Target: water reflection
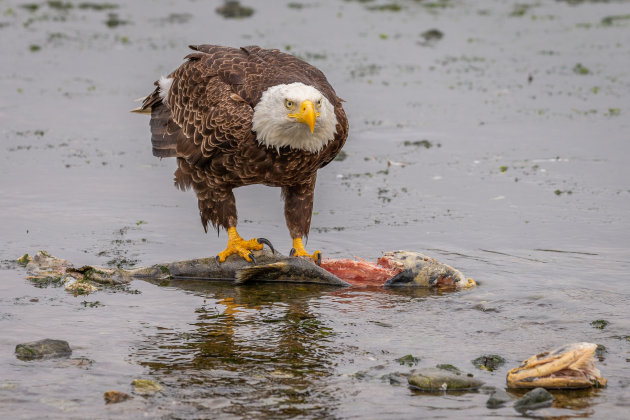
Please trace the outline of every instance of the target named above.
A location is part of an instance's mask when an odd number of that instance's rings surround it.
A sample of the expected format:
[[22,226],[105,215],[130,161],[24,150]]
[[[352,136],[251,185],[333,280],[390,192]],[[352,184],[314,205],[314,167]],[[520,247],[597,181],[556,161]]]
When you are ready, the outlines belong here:
[[183,281],[170,281],[168,285],[209,297],[208,301],[196,310],[193,331],[183,332],[160,330],[147,338],[132,356],[140,364],[149,368],[158,381],[166,386],[166,393],[178,400],[203,401],[206,407],[214,401],[230,401],[220,409],[225,413],[242,416],[279,418],[306,415],[317,417],[332,417],[337,403],[336,394],[325,384],[334,372],[334,359],[344,351],[331,345],[334,331],[317,318],[312,312],[313,299],[319,297],[324,289],[316,285],[267,285],[236,288],[229,284]]

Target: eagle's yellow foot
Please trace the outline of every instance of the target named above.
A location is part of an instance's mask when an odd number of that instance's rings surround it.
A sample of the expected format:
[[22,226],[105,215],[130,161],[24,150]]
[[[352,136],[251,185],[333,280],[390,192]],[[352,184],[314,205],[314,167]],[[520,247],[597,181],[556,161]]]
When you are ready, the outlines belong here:
[[302,257],[306,257],[315,261],[319,265],[321,265],[321,261],[322,257],[321,251],[317,250],[313,254],[309,254],[305,249],[301,238],[293,238],[293,247],[290,252],[290,256]]
[[263,244],[267,244],[270,248],[272,252],[275,252],[273,247],[267,239],[261,238],[246,240],[240,237],[235,227],[231,227],[227,229],[228,237],[228,243],[226,249],[218,254],[216,258],[217,262],[224,262],[229,255],[238,254],[247,261],[250,262],[256,263],[252,250],[259,250],[263,249]]

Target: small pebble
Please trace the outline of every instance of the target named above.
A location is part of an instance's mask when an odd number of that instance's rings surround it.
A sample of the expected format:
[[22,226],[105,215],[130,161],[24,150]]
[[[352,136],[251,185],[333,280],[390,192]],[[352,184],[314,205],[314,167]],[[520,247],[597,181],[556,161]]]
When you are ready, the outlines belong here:
[[106,404],[110,404],[119,403],[127,400],[133,397],[130,396],[130,395],[123,392],[118,391],[114,390],[109,390],[111,391],[106,391],[104,394],[104,399],[106,403]]
[[132,385],[134,388],[134,393],[141,395],[151,395],[162,390],[162,386],[156,382],[151,380],[145,379],[136,379],[132,381]]

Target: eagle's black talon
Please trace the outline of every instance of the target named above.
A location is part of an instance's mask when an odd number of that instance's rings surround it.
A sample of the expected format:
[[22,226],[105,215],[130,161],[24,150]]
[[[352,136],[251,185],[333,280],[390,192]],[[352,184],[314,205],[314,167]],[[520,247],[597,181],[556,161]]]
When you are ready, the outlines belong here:
[[257,262],[253,254],[253,253],[250,252],[249,255],[248,255],[254,265],[257,265]]
[[290,258],[291,257],[295,256],[296,251],[295,248],[292,248],[289,253]]
[[322,259],[322,255],[321,252],[319,252],[317,253],[317,257],[316,264],[319,266],[321,266]]
[[269,240],[265,238],[257,238],[258,243],[267,245],[270,249],[273,255],[274,253],[275,255],[275,250],[273,246]]
[[218,265],[216,266],[220,266],[220,259],[218,255],[216,256],[215,257],[215,263]]

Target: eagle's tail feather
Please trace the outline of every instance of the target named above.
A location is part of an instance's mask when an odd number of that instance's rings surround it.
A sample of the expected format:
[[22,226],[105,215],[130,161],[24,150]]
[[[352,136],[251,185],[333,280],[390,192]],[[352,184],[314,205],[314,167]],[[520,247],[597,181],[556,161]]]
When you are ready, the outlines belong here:
[[151,114],[151,108],[144,108],[141,106],[142,107],[135,108],[131,110],[130,111],[130,112],[142,114]]
[[177,153],[176,149],[178,136],[181,130],[179,127],[173,127],[170,110],[165,106],[161,104],[152,107],[150,124],[152,136],[151,138],[153,155],[160,158],[167,157],[176,157]]

